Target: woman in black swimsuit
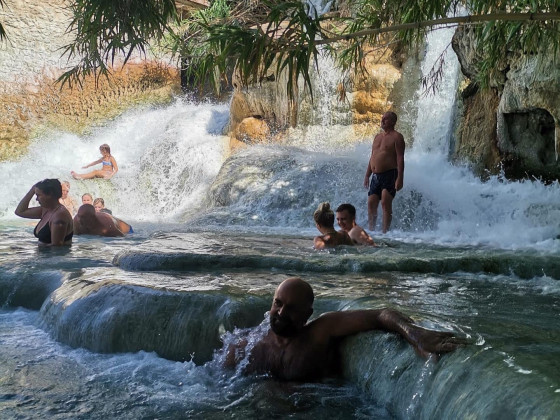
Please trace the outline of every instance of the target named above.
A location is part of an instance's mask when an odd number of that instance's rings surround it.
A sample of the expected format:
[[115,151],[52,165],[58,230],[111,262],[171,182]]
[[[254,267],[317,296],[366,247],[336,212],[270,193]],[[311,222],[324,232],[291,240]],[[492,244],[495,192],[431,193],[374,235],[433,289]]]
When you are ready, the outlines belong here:
[[[72,217],[68,211],[63,205],[59,203],[59,199],[62,195],[62,190],[61,183],[56,179],[46,179],[39,182],[32,187],[22,199],[15,210],[15,214],[20,217],[31,219],[41,219],[35,228],[34,235],[39,239],[39,245],[46,246],[58,246],[69,245],[72,243],[73,231],[73,222]],[[35,207],[29,208],[29,204],[34,194],[41,207]]]

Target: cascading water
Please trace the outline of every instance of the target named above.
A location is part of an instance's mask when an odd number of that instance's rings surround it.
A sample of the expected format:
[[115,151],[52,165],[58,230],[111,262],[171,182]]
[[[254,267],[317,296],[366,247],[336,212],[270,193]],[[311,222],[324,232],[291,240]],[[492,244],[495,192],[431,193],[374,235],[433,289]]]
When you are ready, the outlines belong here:
[[485,244],[505,248],[517,248],[534,247],[553,252],[560,250],[557,237],[560,232],[560,225],[553,220],[560,214],[559,183],[546,186],[537,181],[510,182],[499,177],[492,177],[484,183],[475,177],[468,168],[452,165],[448,161],[449,147],[453,133],[455,102],[457,94],[459,62],[449,47],[455,28],[439,28],[428,34],[426,51],[422,66],[423,75],[427,77],[441,56],[444,60],[443,75],[434,94],[424,92],[421,86],[418,92],[418,117],[414,132],[413,146],[406,154],[405,188],[400,195],[396,210],[402,222],[399,227],[404,230],[421,231],[420,237],[439,243]]
[[[500,177],[492,177],[483,183],[466,167],[448,162],[449,146],[452,135],[459,66],[456,57],[448,47],[454,30],[447,28],[429,33],[426,53],[422,66],[424,74],[429,73],[438,58],[445,51],[444,77],[439,83],[435,95],[423,93],[424,88],[419,86],[417,106],[419,110],[413,139],[405,139],[413,145],[407,149],[405,157],[405,187],[397,196],[394,203],[393,231],[388,234],[405,241],[457,245],[484,245],[507,249],[533,248],[556,253],[559,249],[560,184],[544,185],[537,181],[510,182]],[[222,169],[224,175],[213,188],[222,203],[237,215],[249,214],[251,225],[294,227],[313,226],[310,216],[320,201],[329,201],[335,205],[349,201],[357,207],[359,224],[366,222],[366,194],[362,184],[370,148],[370,140],[354,148],[348,144],[348,126],[323,123],[336,114],[334,95],[336,81],[341,78],[332,65],[323,65],[313,88],[319,92],[313,125],[292,130],[286,143],[293,148],[267,147],[254,149],[241,153]],[[236,181],[238,188],[233,188],[228,179],[242,180],[246,186]],[[260,168],[250,174],[243,169],[249,166]],[[320,90],[330,86],[330,96]]]
[[[182,99],[167,107],[134,110],[83,137],[53,132],[35,140],[22,160],[0,163],[4,194],[0,198],[0,350],[0,418],[217,418],[230,417],[431,418],[556,418],[560,412],[560,331],[557,320],[560,303],[560,262],[559,251],[560,187],[532,181],[512,182],[496,177],[483,183],[466,168],[446,162],[456,72],[443,98],[449,103],[416,127],[414,145],[406,151],[405,187],[395,198],[394,229],[384,236],[373,233],[379,247],[345,247],[327,252],[314,252],[311,239],[316,233],[311,216],[319,201],[355,203],[360,224],[365,220],[366,193],[362,185],[372,139],[353,148],[339,119],[345,110],[333,117],[335,102],[322,96],[312,127],[293,130],[285,144],[248,147],[224,161],[222,130],[229,116],[226,105],[195,104]],[[257,327],[252,340],[267,332],[266,312],[276,284],[294,274],[310,281],[315,291],[314,316],[330,310],[396,307],[427,328],[453,330],[470,338],[469,344],[437,362],[419,359],[408,343],[393,334],[373,332],[346,339],[341,348],[345,384],[335,381],[316,384],[284,384],[223,369],[224,350],[236,341],[234,328]],[[63,250],[38,250],[29,223],[12,215],[17,203],[33,183],[47,177],[69,178],[69,172],[98,158],[98,145],[108,142],[121,170],[112,180],[71,181],[71,193],[77,198],[86,191],[103,198],[115,214],[133,223],[137,232],[124,238],[75,237],[73,246]],[[424,98],[418,106],[425,112],[436,107]],[[319,78],[333,86],[336,74]]]
[[[173,220],[190,212],[199,210],[207,189],[216,175],[224,159],[226,139],[221,133],[230,116],[226,105],[194,104],[186,100],[178,100],[173,106],[133,110],[118,118],[111,124],[93,130],[92,134],[84,137],[56,132],[45,134],[32,143],[26,156],[16,161],[0,163],[0,172],[4,180],[4,197],[0,203],[0,217],[11,218],[22,193],[39,180],[51,177],[71,181],[71,194],[78,200],[85,192],[104,199],[107,207],[122,218],[140,221]],[[98,148],[103,143],[108,143],[119,167],[119,172],[109,183],[102,180],[73,180],[70,175],[71,170],[84,174],[92,169],[80,169],[85,165],[100,158]]]
[[436,28],[427,34],[425,52],[421,67],[423,77],[428,77],[443,59],[442,78],[438,80],[427,81],[434,84],[435,89],[430,85],[425,87],[421,84],[416,95],[418,99],[416,103],[418,114],[413,136],[414,144],[412,151],[415,155],[422,154],[443,155],[446,161],[453,128],[453,113],[457,92],[459,73],[459,61],[450,47],[452,37],[455,31],[455,27]]

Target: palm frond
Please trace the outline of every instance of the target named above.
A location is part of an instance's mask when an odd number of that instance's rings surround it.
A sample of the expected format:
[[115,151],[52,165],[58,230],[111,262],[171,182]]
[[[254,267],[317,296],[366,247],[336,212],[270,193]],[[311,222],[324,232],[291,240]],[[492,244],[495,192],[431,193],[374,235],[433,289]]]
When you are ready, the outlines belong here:
[[[3,26],[1,22],[0,23],[0,40],[6,39],[7,37],[7,35]],[[5,4],[4,0],[0,0],[0,8],[2,8],[6,5]]]
[[72,10],[73,18],[66,31],[76,36],[72,42],[62,48],[63,54],[69,61],[78,60],[76,64],[62,75],[59,79],[62,84],[75,82],[79,83],[85,75],[93,73],[98,79],[101,75],[108,76],[111,68],[117,61],[127,62],[134,52],[145,56],[149,43],[162,38],[165,33],[172,30],[170,23],[178,19],[174,0],[126,0],[122,1],[104,0],[74,0],[69,6]]

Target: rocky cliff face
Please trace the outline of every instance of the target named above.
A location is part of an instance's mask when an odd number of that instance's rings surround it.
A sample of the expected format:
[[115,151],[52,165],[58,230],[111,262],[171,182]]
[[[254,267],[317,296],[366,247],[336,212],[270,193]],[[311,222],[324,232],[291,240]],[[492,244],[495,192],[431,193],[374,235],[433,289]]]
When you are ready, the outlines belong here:
[[[560,177],[560,163],[558,159],[558,152],[560,148],[560,63],[554,63],[552,59],[539,60],[536,56],[526,55],[514,55],[504,58],[500,77],[492,81],[490,90],[483,92],[472,86],[464,91],[463,100],[463,117],[457,131],[457,139],[454,158],[471,162],[477,171],[495,173],[503,169],[506,177],[514,179],[537,177],[550,182]],[[461,64],[463,74],[470,79],[476,77],[477,47],[466,29],[460,28],[454,37],[453,46]]]
[[[368,72],[349,78],[333,72],[334,64],[327,61],[321,62],[319,72],[312,72],[313,98],[307,90],[302,89],[303,83],[299,82],[299,88],[294,93],[295,99],[291,100],[286,90],[287,74],[283,73],[275,77],[271,74],[256,85],[245,86],[234,76],[234,91],[231,104],[230,125],[231,145],[233,149],[241,145],[267,141],[281,141],[284,133],[289,127],[320,125],[324,123],[321,108],[326,105],[328,109],[329,124],[352,126],[355,140],[361,140],[367,136],[371,136],[378,131],[382,114],[389,110],[395,110],[400,116],[407,115],[399,120],[399,129],[404,132],[406,139],[410,138],[407,121],[414,120],[415,116],[403,106],[403,102],[409,102],[417,85],[418,75],[417,66],[411,65],[411,60],[416,62],[414,56],[408,57],[403,52],[395,50],[386,50],[381,54],[370,57],[367,66]],[[414,88],[403,79],[403,74],[414,73]]]
[[[451,159],[468,164],[480,175],[504,173],[507,178],[515,179],[535,177],[550,181],[560,178],[560,164],[558,157],[560,146],[560,63],[544,60],[540,61],[534,56],[513,56],[504,58],[490,88],[482,92],[474,83],[461,92],[457,111],[458,120],[451,152]],[[408,141],[412,140],[412,133],[417,111],[410,103],[415,101],[415,94],[420,77],[419,62],[414,53],[406,55],[397,51],[390,51],[369,60],[367,74],[339,80],[338,84],[331,87],[331,96],[338,94],[344,99],[331,109],[332,123],[351,126],[357,140],[362,140],[378,131],[380,118],[384,111],[391,109],[399,114],[399,129]],[[316,118],[317,96],[312,101],[308,92],[296,92],[296,100],[290,101],[285,91],[286,75],[281,75],[276,79],[271,75],[257,85],[246,87],[235,81],[231,112],[230,130],[233,146],[263,141],[281,141],[284,132],[289,126],[321,124]],[[453,39],[453,48],[458,56],[462,72],[467,81],[476,77],[479,51],[467,29],[459,28]],[[325,78],[324,74],[313,74],[314,82]],[[315,94],[319,90],[314,84]]]

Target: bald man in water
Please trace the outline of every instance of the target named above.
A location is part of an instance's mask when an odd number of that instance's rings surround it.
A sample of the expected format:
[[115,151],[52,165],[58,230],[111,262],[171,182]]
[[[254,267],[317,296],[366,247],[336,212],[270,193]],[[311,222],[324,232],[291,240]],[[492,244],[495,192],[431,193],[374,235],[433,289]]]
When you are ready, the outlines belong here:
[[88,234],[109,237],[121,237],[125,235],[123,233],[118,227],[113,217],[106,213],[96,212],[94,206],[90,204],[84,204],[79,208],[74,220],[74,233],[77,235]]
[[380,202],[383,210],[382,227],[382,232],[385,233],[389,230],[392,219],[392,202],[397,192],[403,188],[404,170],[404,160],[405,144],[403,135],[394,129],[397,121],[397,115],[390,111],[383,114],[381,122],[382,133],[377,134],[374,139],[371,153],[366,170],[364,181],[364,186],[368,190],[368,224],[369,230],[374,230],[376,225],[378,206]]
[[[409,342],[420,355],[427,357],[432,353],[443,353],[455,350],[463,342],[451,333],[428,330],[415,325],[410,318],[397,311],[389,309],[371,310],[342,311],[326,313],[310,322],[307,322],[313,311],[314,295],[311,286],[300,278],[289,278],[281,283],[275,292],[270,313],[270,331],[251,350],[246,373],[268,373],[280,379],[304,381],[320,379],[339,373],[338,344],[344,337],[372,330],[379,330],[398,333]],[[247,341],[244,340],[229,348],[226,358],[226,366],[233,367],[244,358]]]

